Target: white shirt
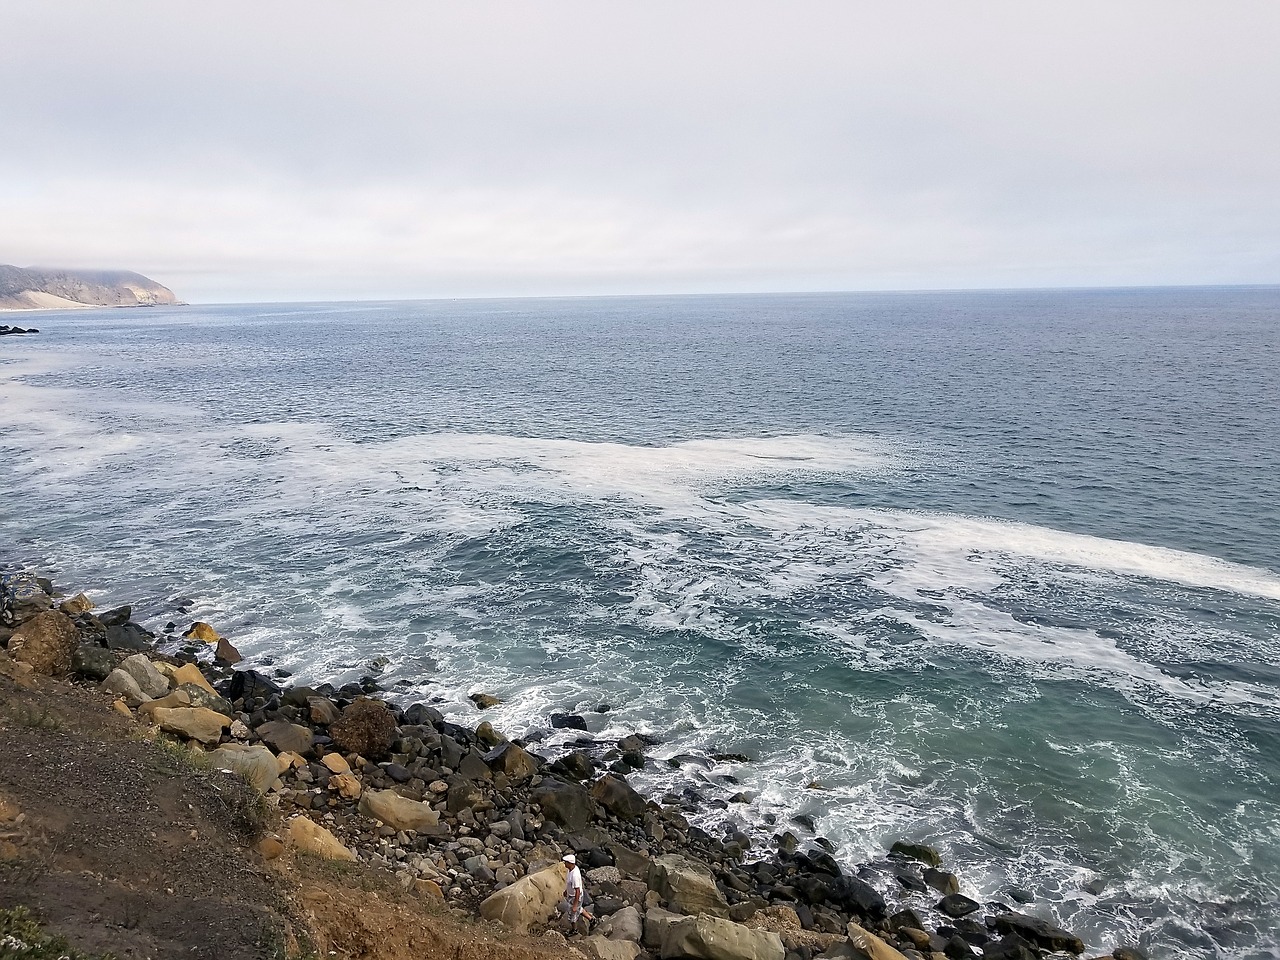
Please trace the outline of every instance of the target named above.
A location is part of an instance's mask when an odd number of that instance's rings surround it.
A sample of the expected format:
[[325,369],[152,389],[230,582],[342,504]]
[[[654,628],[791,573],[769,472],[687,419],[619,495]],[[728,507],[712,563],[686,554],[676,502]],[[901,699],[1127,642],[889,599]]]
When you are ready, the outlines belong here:
[[565,898],[572,903],[576,891],[585,894],[585,891],[580,870],[576,865],[570,865],[567,873],[565,885]]

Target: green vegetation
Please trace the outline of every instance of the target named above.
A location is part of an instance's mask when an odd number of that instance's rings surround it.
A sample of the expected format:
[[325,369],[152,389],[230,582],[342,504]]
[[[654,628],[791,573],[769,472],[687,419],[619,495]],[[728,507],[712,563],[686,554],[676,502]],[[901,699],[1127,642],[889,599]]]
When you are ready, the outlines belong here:
[[9,910],[0,910],[0,960],[115,960],[114,955],[99,955],[91,956],[71,948],[64,938],[47,934],[26,908],[17,907]]

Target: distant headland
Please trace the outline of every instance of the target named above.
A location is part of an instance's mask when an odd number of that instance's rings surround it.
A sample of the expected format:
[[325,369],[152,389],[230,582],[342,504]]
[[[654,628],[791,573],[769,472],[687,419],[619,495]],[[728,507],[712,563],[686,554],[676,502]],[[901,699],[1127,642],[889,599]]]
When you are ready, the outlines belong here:
[[58,268],[32,267],[24,268],[0,264],[0,310],[58,309],[103,306],[144,306],[182,304],[168,288],[138,273],[115,270],[73,270]]

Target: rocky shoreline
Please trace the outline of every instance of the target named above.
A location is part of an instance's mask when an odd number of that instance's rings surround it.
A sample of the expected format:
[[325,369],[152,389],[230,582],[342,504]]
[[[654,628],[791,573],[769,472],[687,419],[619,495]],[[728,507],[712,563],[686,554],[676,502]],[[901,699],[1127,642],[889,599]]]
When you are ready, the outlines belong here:
[[[1024,960],[1084,954],[1085,944],[1073,934],[1003,903],[978,903],[964,896],[933,848],[903,840],[878,860],[849,873],[832,857],[832,845],[800,823],[763,840],[729,829],[718,837],[688,822],[700,802],[694,790],[650,800],[631,788],[626,774],[656,761],[645,755],[657,740],[636,734],[608,744],[590,739],[582,716],[553,713],[548,725],[585,732],[557,756],[541,756],[537,744],[508,738],[481,717],[487,701],[478,695],[476,726],[453,724],[428,704],[403,705],[382,699],[374,676],[347,685],[287,686],[243,663],[233,644],[206,623],[170,624],[159,637],[133,622],[129,606],[98,612],[83,594],[68,598],[45,579],[19,572],[0,582],[0,673],[70,677],[112,695],[114,709],[183,743],[214,769],[245,778],[282,817],[280,831],[257,842],[258,853],[271,860],[290,848],[322,858],[361,862],[393,872],[404,889],[526,933],[549,931],[563,887],[562,854],[575,852],[594,901],[592,929],[573,933],[569,949],[596,960],[703,958],[707,960],[926,960]],[[1109,955],[1116,960],[1140,960],[1137,949],[1117,945]]]

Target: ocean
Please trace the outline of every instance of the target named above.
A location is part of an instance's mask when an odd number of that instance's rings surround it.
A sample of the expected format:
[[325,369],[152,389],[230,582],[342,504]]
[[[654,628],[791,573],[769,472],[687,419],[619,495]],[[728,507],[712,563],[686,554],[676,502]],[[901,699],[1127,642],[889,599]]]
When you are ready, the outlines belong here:
[[[1098,952],[1128,941],[1159,957],[1280,957],[1280,288],[1208,288],[288,304],[49,312],[14,321],[43,332],[0,340],[0,566],[30,565],[106,604],[135,601],[135,618],[158,630],[168,621],[209,620],[255,663],[312,683],[374,673],[397,700],[433,702],[451,718],[541,740],[549,753],[580,733],[548,729],[550,712],[580,712],[600,740],[643,731],[662,739],[635,782],[653,794],[697,792],[707,829],[741,824],[763,842],[807,814],[849,866],[878,857],[898,838],[936,845],[970,897],[1013,901],[1078,933]],[[684,752],[748,757],[675,767],[663,761]],[[479,691],[503,700],[482,714],[466,698]]]

